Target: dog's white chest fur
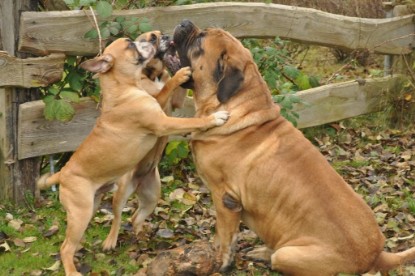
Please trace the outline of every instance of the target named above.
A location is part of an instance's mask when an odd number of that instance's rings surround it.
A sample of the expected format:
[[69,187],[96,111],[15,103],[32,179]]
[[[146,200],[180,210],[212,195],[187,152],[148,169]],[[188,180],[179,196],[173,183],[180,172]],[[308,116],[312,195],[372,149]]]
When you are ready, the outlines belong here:
[[154,82],[156,86],[159,91],[164,87],[165,83],[164,81],[158,78],[156,78]]

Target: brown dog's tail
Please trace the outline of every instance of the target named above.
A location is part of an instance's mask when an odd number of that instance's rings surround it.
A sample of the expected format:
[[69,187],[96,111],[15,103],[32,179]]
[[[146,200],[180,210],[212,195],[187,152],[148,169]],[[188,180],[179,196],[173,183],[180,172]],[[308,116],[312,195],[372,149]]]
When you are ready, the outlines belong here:
[[42,175],[36,182],[36,186],[37,190],[43,190],[48,188],[59,183],[59,180],[60,172],[54,173],[56,174],[51,175],[51,173],[47,173]]
[[397,253],[381,252],[381,253],[378,257],[372,270],[372,272],[377,272],[386,273],[391,270],[405,264],[406,263],[413,261],[415,261],[415,247],[410,248],[410,249]]

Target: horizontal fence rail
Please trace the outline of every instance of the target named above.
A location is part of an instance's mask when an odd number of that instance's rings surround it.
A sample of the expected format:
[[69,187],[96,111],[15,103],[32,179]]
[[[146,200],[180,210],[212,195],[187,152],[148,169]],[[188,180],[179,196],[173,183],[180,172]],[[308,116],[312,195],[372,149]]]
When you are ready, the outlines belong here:
[[1,86],[9,86],[29,88],[36,87],[44,87],[50,84],[61,80],[63,72],[65,60],[65,55],[61,54],[52,54],[48,57],[20,59],[9,55],[8,52],[0,51],[0,82]]
[[[386,100],[390,95],[392,91],[396,91],[398,86],[405,80],[399,76],[371,79],[359,81],[351,81],[323,86],[296,93],[304,102],[295,106],[295,111],[301,115],[297,125],[301,128],[314,126],[381,110],[388,104]],[[44,103],[40,101],[35,101],[22,104],[19,110],[18,139],[19,159],[63,152],[74,151],[85,138],[93,127],[100,111],[96,108],[97,104],[88,98],[83,98],[80,103],[75,104],[76,114],[72,121],[64,123],[57,121],[47,121],[43,115]],[[191,117],[195,114],[192,98],[186,98],[185,108],[176,111],[173,116],[182,117]],[[171,139],[183,139],[183,137],[174,137]]]
[[[114,11],[113,18],[117,16],[148,18],[152,27],[167,33],[172,33],[175,26],[183,19],[190,19],[202,28],[209,27],[219,27],[228,31],[238,38],[252,37],[261,38],[272,38],[277,36],[300,42],[342,48],[351,50],[358,49],[368,49],[373,52],[384,54],[407,54],[411,52],[414,45],[414,15],[383,19],[369,19],[343,16],[320,11],[314,9],[274,4],[254,3],[222,3],[206,3],[182,6],[160,7],[121,11]],[[20,29],[19,51],[34,53],[40,55],[46,55],[53,52],[86,56],[95,55],[98,51],[98,41],[92,41],[84,38],[84,34],[95,26],[90,11],[63,11],[61,12],[26,12],[22,14]]]

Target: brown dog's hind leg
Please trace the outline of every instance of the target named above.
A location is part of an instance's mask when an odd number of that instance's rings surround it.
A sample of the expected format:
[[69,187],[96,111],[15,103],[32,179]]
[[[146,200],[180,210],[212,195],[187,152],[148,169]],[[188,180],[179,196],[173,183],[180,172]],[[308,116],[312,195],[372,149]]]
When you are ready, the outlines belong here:
[[104,251],[110,250],[115,248],[117,241],[121,224],[122,216],[122,211],[127,201],[130,196],[134,191],[136,187],[135,182],[134,185],[130,183],[132,181],[130,172],[123,176],[118,182],[118,189],[114,192],[112,204],[113,213],[114,217],[112,222],[111,229],[107,237],[104,241],[102,245]]
[[257,248],[250,251],[246,254],[246,257],[251,260],[264,262],[268,264],[270,264],[272,254],[276,251],[268,248],[264,246],[264,247]]
[[[337,254],[321,246],[315,245],[305,245],[303,246],[286,246],[279,249],[271,255],[271,263],[272,269],[281,272],[285,275],[306,276],[331,276],[336,275],[341,272],[348,272],[346,271],[341,271],[344,260],[343,258],[336,258]],[[333,267],[336,267],[339,271],[333,271]]]
[[[74,255],[77,250],[84,233],[92,217],[94,205],[94,191],[80,188],[78,192],[76,187],[71,186],[69,191],[65,186],[61,185],[60,190],[60,199],[63,206],[64,206],[67,213],[67,223],[66,236],[60,250],[61,258],[67,276],[81,276],[82,274],[77,271],[74,262]],[[84,185],[75,185],[78,187],[90,187],[92,183],[84,183]]]
[[161,184],[159,174],[157,167],[156,167],[147,174],[140,177],[140,183],[137,188],[137,192],[139,207],[134,214],[132,220],[133,227],[136,234],[141,232],[145,219],[152,213],[157,205],[158,199],[160,198],[161,188]]

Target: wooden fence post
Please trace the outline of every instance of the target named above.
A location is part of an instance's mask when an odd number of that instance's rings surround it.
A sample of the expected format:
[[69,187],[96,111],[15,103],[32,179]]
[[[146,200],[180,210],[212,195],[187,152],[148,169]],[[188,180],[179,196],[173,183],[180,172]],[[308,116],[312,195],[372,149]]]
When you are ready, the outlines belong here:
[[[17,160],[18,152],[17,144],[18,114],[19,104],[31,100],[38,99],[37,91],[33,89],[1,88],[0,91],[0,201],[8,200],[20,205],[26,203],[26,194],[32,194],[34,189],[34,180],[39,176],[39,158],[33,158],[21,160]],[[23,11],[37,10],[38,4],[38,0],[2,0],[0,3],[0,49],[6,51],[10,54],[22,58],[26,57],[24,55],[17,53],[17,47],[20,16]]]

